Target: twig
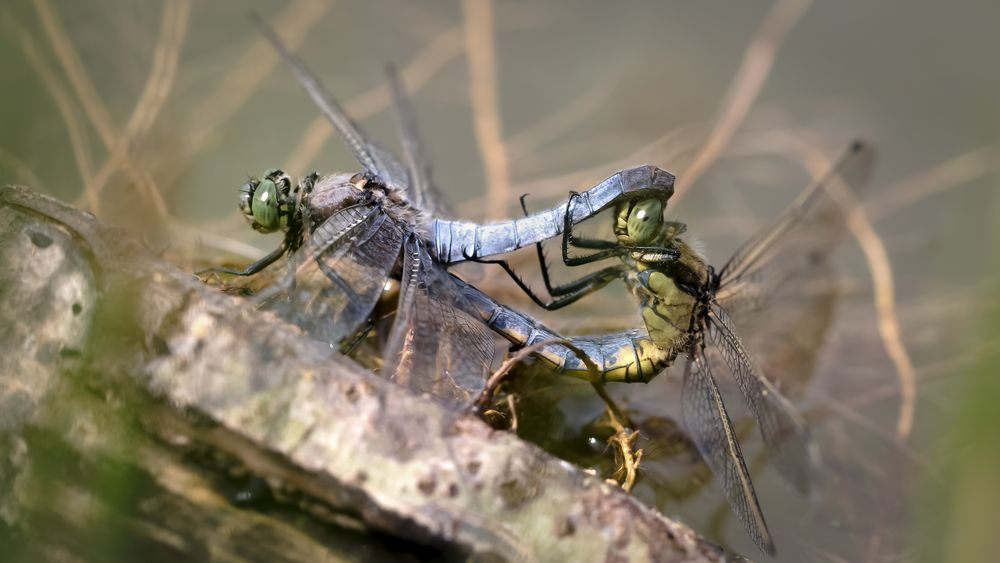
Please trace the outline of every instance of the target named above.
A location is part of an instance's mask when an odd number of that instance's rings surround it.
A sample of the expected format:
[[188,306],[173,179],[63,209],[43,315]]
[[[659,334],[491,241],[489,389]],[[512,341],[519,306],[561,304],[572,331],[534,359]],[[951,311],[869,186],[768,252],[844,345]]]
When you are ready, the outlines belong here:
[[607,392],[603,384],[595,378],[590,382],[595,391],[607,406],[612,416],[621,421],[625,425],[629,425],[629,419],[620,408],[611,396]]
[[779,48],[789,33],[811,5],[811,0],[777,0],[765,18],[747,49],[740,67],[727,93],[716,125],[692,162],[678,177],[673,198],[676,203],[684,194],[717,159],[731,140],[735,132],[743,122],[769,75]]
[[469,94],[473,113],[475,133],[483,162],[487,183],[488,216],[495,219],[503,217],[509,201],[509,184],[508,155],[503,139],[497,88],[497,77],[492,4],[491,0],[463,0],[463,6]]
[[592,377],[592,381],[598,381],[600,377],[600,372],[597,366],[587,354],[567,339],[558,338],[541,341],[519,349],[512,356],[505,360],[497,370],[488,379],[479,395],[469,408],[471,412],[481,412],[491,400],[500,384],[504,381],[512,368],[543,348],[550,345],[559,345],[568,349],[584,363]]
[[[901,402],[897,425],[897,433],[903,440],[910,434],[915,413],[916,391],[916,374],[911,360],[903,342],[896,309],[893,271],[884,242],[875,229],[864,209],[842,182],[831,182],[828,187],[830,194],[842,209],[849,210],[847,217],[847,228],[858,242],[865,256],[873,282],[874,298],[880,336],[895,369],[900,388]],[[831,164],[824,151],[802,137],[786,131],[779,131],[760,138],[757,144],[773,152],[797,154],[814,180],[829,171]]]
[[561,344],[566,341],[559,339],[557,340],[549,340],[536,343],[518,350],[511,356],[504,361],[491,375],[488,379],[483,389],[470,406],[469,411],[478,413],[481,412],[492,399],[498,387],[506,378],[512,368],[546,346],[552,344]]
[[513,394],[508,394],[506,397],[507,406],[510,411],[511,415],[511,420],[510,431],[517,435],[518,427],[518,421],[516,409],[516,402]]

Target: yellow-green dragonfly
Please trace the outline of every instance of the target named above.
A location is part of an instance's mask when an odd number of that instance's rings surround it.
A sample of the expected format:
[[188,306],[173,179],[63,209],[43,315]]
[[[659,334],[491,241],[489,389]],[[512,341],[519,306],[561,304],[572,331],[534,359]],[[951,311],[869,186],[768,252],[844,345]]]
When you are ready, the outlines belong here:
[[[712,470],[721,478],[726,497],[756,543],[765,553],[773,554],[775,549],[715,375],[727,372],[732,375],[759,428],[767,454],[782,476],[803,493],[808,492],[810,467],[816,463],[817,453],[797,412],[756,365],[738,332],[754,315],[765,312],[783,288],[805,286],[824,276],[828,257],[844,229],[846,211],[838,190],[860,188],[868,179],[875,153],[861,142],[855,142],[827,175],[810,187],[769,227],[746,241],[720,269],[714,269],[700,253],[684,240],[685,224],[663,220],[666,201],[656,198],[621,201],[616,209],[613,241],[575,236],[571,216],[580,194],[571,193],[562,235],[562,262],[572,267],[617,257],[618,262],[568,283],[553,285],[540,245],[537,249],[543,280],[552,300],[545,300],[532,291],[504,260],[480,260],[501,265],[538,305],[549,310],[562,308],[620,278],[639,304],[644,327],[608,335],[570,338],[598,367],[600,381],[647,382],[670,366],[679,355],[687,358],[681,402],[685,428]],[[520,312],[483,308],[492,316],[487,323],[519,347],[559,337]],[[592,380],[592,370],[567,347],[551,344],[535,354],[554,372]],[[573,255],[572,249],[586,249],[594,252],[583,256]]]

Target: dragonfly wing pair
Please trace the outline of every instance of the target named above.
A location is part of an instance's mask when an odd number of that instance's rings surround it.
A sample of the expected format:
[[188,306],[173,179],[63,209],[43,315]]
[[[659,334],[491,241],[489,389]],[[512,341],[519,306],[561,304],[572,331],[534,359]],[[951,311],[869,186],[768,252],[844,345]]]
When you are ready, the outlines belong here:
[[739,248],[719,271],[720,283],[717,299],[738,322],[744,317],[749,318],[787,296],[789,288],[798,293],[817,288],[810,283],[826,278],[827,257],[836,247],[845,230],[846,216],[853,201],[852,194],[860,194],[866,185],[875,161],[874,149],[857,141],[834,164],[829,171],[810,185],[774,223],[761,231]]
[[314,338],[325,342],[338,343],[355,335],[361,327],[366,327],[399,255],[404,237],[402,229],[375,205],[360,205],[345,208],[331,216],[313,232],[307,244],[291,255],[288,264],[289,271],[281,281],[259,292],[254,300],[278,312],[282,317],[302,327]]
[[463,292],[464,283],[442,269],[432,257],[425,245],[418,237],[410,235],[405,244],[398,312],[384,354],[386,370],[397,382],[446,400],[468,404],[482,389],[494,357],[496,336],[481,320],[468,312],[474,311]]
[[[791,405],[768,378],[764,377],[738,335],[766,329],[783,310],[806,308],[821,315],[834,287],[826,259],[842,236],[853,195],[864,188],[876,157],[870,148],[858,142],[826,174],[805,191],[777,221],[744,244],[719,272],[719,286],[715,302],[709,310],[703,345],[691,355],[684,382],[683,413],[686,426],[703,457],[720,479],[728,500],[758,546],[771,555],[775,549],[760,508],[740,448],[714,376],[727,370],[733,377],[760,431],[766,454],[781,475],[803,494],[810,490],[810,475],[819,457],[801,420]],[[769,311],[765,323],[757,313]]]

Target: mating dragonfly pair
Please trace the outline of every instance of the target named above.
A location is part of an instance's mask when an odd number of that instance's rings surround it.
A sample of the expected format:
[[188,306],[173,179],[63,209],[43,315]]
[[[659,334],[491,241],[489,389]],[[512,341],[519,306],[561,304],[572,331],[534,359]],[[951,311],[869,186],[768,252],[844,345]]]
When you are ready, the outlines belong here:
[[[280,247],[243,270],[218,268],[214,271],[250,277],[287,255],[287,272],[252,298],[301,326],[311,336],[350,351],[374,329],[386,308],[396,314],[381,342],[381,371],[399,382],[448,401],[469,401],[482,391],[494,358],[496,334],[517,348],[535,345],[536,364],[547,371],[595,381],[648,382],[682,356],[686,361],[681,402],[684,426],[707,464],[720,477],[726,498],[756,544],[769,555],[776,552],[715,375],[730,372],[757,423],[768,457],[785,478],[803,494],[809,490],[809,472],[817,460],[806,429],[793,407],[757,368],[738,331],[785,288],[808,283],[820,275],[844,227],[844,211],[831,194],[838,181],[857,188],[866,180],[874,155],[864,146],[856,143],[825,177],[815,183],[771,226],[750,239],[718,270],[684,240],[685,224],[664,221],[664,211],[673,192],[673,175],[650,165],[622,170],[557,206],[516,219],[489,224],[453,220],[431,178],[409,105],[394,71],[388,73],[396,120],[401,134],[405,165],[364,136],[320,82],[264,24],[259,27],[297,76],[299,82],[344,139],[363,170],[355,175],[308,175],[297,184],[281,170],[270,170],[242,186],[239,206],[256,231],[285,233]],[[501,304],[446,270],[450,265],[465,261],[493,263],[502,267],[537,304],[549,310],[564,307],[614,281],[622,279],[640,307],[644,325],[610,334],[563,338],[528,315]],[[560,236],[562,262],[570,267],[613,259],[617,262],[566,284],[553,283],[540,243]],[[499,255],[535,244],[549,301],[534,293]],[[575,225],[606,210],[613,210],[615,240],[587,238],[574,233]]]

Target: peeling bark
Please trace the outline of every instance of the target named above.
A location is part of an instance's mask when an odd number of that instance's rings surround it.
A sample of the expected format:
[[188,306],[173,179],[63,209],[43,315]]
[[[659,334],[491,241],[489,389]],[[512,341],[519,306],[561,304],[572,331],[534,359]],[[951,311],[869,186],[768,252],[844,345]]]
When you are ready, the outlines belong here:
[[[0,190],[0,545],[12,545],[22,557],[98,559],[110,555],[159,559],[183,557],[256,560],[352,560],[401,554],[507,560],[720,560],[725,554],[682,525],[668,520],[621,491],[515,437],[379,378],[287,324],[208,287],[84,213],[18,186]],[[270,492],[251,509],[236,507],[229,498],[251,474],[265,481]]]

